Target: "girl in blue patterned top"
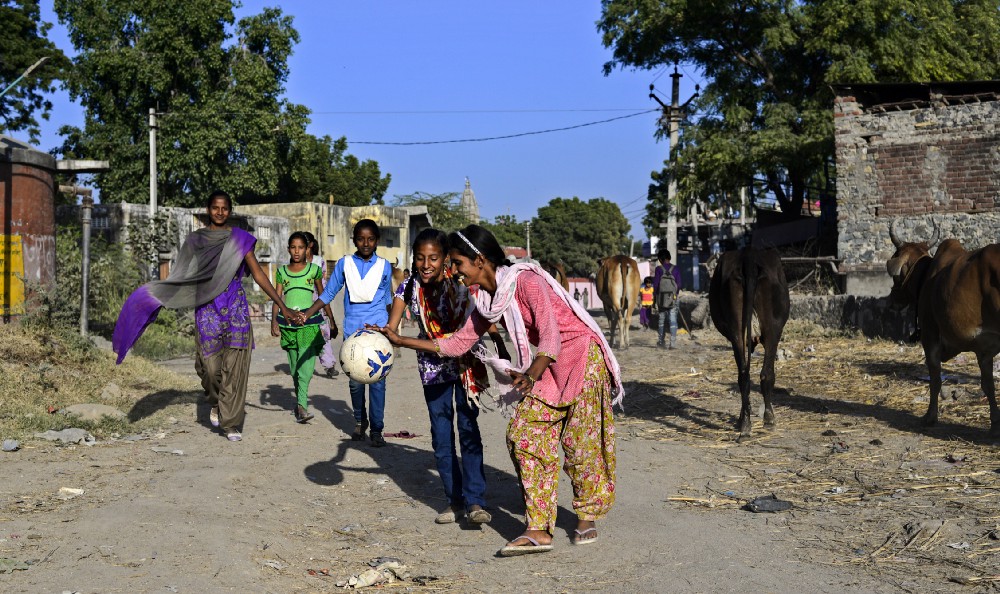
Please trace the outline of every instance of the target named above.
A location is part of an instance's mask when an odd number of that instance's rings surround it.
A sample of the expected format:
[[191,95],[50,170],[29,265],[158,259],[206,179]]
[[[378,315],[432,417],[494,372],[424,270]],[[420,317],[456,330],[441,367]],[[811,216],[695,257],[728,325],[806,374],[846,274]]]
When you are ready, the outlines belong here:
[[[442,357],[436,353],[417,351],[418,365],[431,424],[432,441],[438,470],[450,507],[436,518],[436,523],[451,523],[467,516],[470,522],[479,524],[491,521],[490,514],[484,509],[486,487],[483,462],[483,448],[477,419],[480,406],[479,395],[487,385],[486,367],[470,353],[458,358]],[[445,337],[461,327],[475,308],[474,293],[451,274],[447,261],[448,247],[446,234],[435,229],[425,229],[418,234],[412,246],[413,261],[409,279],[397,288],[386,327],[395,328],[408,309],[417,325],[420,338],[431,339]],[[492,327],[491,334],[501,356],[509,358],[499,334]],[[461,464],[455,450],[455,413],[461,452]]]

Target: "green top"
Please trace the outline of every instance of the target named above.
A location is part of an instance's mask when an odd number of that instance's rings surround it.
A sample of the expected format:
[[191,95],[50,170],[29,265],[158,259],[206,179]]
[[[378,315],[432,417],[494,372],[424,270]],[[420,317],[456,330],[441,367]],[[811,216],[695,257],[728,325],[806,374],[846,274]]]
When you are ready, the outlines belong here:
[[[291,273],[286,265],[279,267],[276,276],[276,285],[281,285],[283,292],[283,298],[287,307],[292,310],[299,311],[307,310],[314,303],[315,280],[322,280],[322,269],[315,264],[309,263],[300,273]],[[280,314],[279,316],[279,325],[286,325]],[[307,321],[307,325],[321,321],[321,316],[318,321],[311,320]]]

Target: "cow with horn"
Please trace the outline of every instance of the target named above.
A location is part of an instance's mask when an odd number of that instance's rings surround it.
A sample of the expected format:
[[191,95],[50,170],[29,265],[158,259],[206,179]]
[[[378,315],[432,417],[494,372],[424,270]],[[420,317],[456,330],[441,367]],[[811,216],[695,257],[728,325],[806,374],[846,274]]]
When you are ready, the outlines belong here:
[[1000,410],[997,406],[993,373],[993,359],[1000,350],[1000,244],[994,244],[969,252],[955,238],[941,241],[934,256],[929,255],[940,235],[936,222],[931,240],[924,242],[902,242],[896,228],[898,220],[889,227],[890,237],[896,250],[885,266],[894,283],[888,300],[900,310],[907,305],[916,305],[916,316],[930,380],[930,403],[922,421],[928,426],[934,425],[938,418],[938,404],[942,381],[941,373],[942,363],[963,352],[972,352],[976,354],[981,376],[981,386],[988,400],[990,409],[990,437],[1000,437]]

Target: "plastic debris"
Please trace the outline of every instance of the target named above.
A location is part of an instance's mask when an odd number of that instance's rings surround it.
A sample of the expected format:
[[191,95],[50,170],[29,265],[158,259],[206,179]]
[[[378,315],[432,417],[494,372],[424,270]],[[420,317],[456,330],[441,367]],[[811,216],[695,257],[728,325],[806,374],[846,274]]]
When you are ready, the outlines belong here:
[[373,568],[352,577],[348,579],[337,582],[337,586],[358,589],[374,585],[392,583],[398,579],[403,580],[408,578],[408,567],[397,560],[391,560],[379,564]]
[[743,508],[754,513],[772,513],[789,510],[793,507],[791,502],[778,499],[774,494],[765,496],[757,497],[746,504]]
[[20,445],[19,441],[12,439],[8,439],[3,441],[2,446],[2,451],[7,452],[12,452],[16,451],[20,449]]
[[287,567],[287,564],[282,563],[276,560],[264,560],[263,565],[279,571]]
[[69,500],[84,494],[84,489],[76,488],[62,487],[57,494],[57,498],[64,500]]
[[950,548],[961,550],[967,550],[971,548],[971,544],[963,541],[964,542],[958,542],[950,543],[946,545]]
[[831,449],[833,453],[845,453],[851,448],[845,443],[841,441],[831,444]]

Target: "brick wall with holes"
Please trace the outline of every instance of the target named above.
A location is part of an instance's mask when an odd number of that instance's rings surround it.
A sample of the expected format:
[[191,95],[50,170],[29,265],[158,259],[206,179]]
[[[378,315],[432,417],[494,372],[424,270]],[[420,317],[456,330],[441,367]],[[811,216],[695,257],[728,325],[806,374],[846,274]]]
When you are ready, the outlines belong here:
[[887,295],[890,283],[883,266],[894,250],[888,230],[895,220],[900,240],[929,240],[937,226],[941,238],[956,237],[970,250],[1000,241],[1000,101],[992,100],[947,105],[945,100],[910,106],[866,107],[851,96],[840,96],[835,99],[834,115],[838,208],[838,256],[842,259],[841,271],[847,274],[845,286],[849,294]]

